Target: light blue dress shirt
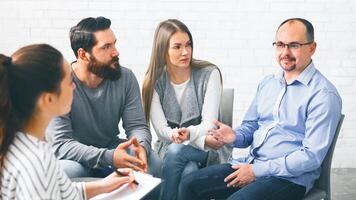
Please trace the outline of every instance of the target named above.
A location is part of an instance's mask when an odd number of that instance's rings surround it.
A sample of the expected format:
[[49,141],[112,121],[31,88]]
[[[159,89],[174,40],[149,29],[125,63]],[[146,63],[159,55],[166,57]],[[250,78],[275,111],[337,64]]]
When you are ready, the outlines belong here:
[[286,84],[283,75],[282,68],[277,74],[268,76],[259,84],[256,95],[246,114],[245,115],[241,126],[234,130],[237,136],[233,146],[240,148],[251,147],[247,157],[230,160],[231,164],[253,163],[253,170],[257,178],[265,176],[274,176],[283,178],[297,184],[305,186],[307,193],[312,187],[314,182],[320,175],[320,166],[333,139],[341,114],[342,104],[342,100],[333,84],[318,71],[312,63],[290,84]]

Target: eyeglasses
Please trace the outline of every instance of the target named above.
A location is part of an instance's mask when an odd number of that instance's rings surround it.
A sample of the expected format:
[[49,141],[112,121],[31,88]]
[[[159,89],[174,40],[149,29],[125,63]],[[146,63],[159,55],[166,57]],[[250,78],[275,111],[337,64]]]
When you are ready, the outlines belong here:
[[296,50],[300,49],[303,45],[308,45],[314,43],[312,42],[302,43],[294,42],[286,44],[282,42],[273,42],[272,45],[277,49],[275,50],[281,51],[279,50],[284,50],[286,46],[291,50]]

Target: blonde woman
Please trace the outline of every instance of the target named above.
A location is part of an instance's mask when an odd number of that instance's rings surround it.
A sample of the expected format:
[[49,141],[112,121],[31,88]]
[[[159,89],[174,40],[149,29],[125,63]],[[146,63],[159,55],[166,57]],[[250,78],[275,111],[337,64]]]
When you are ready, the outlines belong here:
[[[53,153],[51,145],[46,141],[45,132],[47,125],[54,116],[63,115],[70,111],[75,86],[72,80],[69,66],[59,51],[47,44],[39,44],[24,47],[18,50],[10,57],[0,54],[0,178],[0,199],[88,199],[98,194],[112,191],[126,183],[130,183],[134,180],[133,176],[119,176],[114,173],[99,181],[84,183],[72,183],[61,168]],[[126,174],[131,174],[132,169],[119,169]]]
[[217,66],[206,61],[197,60],[192,57],[193,51],[193,41],[192,36],[187,26],[178,20],[174,19],[170,19],[160,23],[155,32],[154,40],[150,62],[144,81],[142,93],[146,120],[151,121],[158,138],[156,145],[156,149],[163,160],[162,175],[164,181],[161,188],[161,199],[176,199],[178,195],[178,190],[180,181],[182,174],[186,174],[206,165],[209,149],[218,149],[223,145],[207,132],[214,127],[213,120],[217,119],[218,115],[222,86],[222,82],[220,72]]

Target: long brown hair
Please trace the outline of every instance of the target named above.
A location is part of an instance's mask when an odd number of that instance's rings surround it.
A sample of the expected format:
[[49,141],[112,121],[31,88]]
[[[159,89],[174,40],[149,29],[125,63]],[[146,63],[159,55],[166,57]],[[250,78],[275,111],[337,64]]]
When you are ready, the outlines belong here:
[[[151,56],[147,72],[146,72],[142,88],[143,108],[145,113],[146,121],[149,125],[152,98],[153,96],[154,86],[156,82],[162,74],[167,63],[166,58],[169,46],[169,41],[172,35],[178,32],[183,32],[188,34],[191,44],[193,55],[193,39],[191,33],[186,25],[180,21],[176,19],[169,19],[160,23],[156,29],[155,32]],[[209,62],[201,60],[194,59],[192,57],[190,65],[193,68],[200,68],[210,66],[216,66]]]
[[32,118],[35,113],[37,101],[38,97],[44,92],[49,92],[60,93],[60,83],[64,76],[64,71],[62,66],[64,61],[62,54],[57,50],[51,46],[46,44],[38,44],[26,46],[18,50],[10,57],[0,54],[0,173],[1,175],[5,157],[9,147],[13,141],[17,131],[21,131],[29,120]]

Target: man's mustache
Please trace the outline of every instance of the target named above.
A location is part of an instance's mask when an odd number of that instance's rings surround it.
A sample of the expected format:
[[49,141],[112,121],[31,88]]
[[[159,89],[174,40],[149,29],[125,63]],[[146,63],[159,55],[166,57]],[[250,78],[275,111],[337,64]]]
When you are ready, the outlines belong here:
[[119,57],[113,57],[111,62],[113,63],[116,62],[118,63],[119,61]]
[[296,58],[288,56],[285,56],[280,59],[281,60],[287,59],[292,61],[296,61]]

